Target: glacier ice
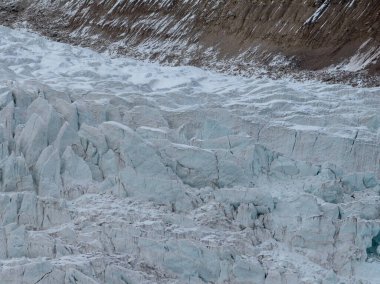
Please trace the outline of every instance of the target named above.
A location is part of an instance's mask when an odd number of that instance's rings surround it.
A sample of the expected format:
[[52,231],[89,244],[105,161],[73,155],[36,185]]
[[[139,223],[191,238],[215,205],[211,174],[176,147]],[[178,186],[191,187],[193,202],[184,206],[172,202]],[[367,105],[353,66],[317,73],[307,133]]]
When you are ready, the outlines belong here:
[[155,64],[114,58],[84,49],[52,42],[29,32],[0,28],[0,283],[330,283],[376,283],[380,276],[373,270],[379,268],[380,196],[379,145],[380,89],[358,89],[341,85],[327,85],[316,82],[273,81],[265,78],[243,78],[222,75],[190,67],[163,67]]

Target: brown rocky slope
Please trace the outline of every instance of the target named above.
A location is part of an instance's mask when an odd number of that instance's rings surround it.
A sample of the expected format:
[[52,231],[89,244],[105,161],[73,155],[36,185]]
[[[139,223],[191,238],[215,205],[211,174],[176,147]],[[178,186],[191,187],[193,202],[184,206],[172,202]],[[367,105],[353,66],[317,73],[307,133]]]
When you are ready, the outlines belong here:
[[18,25],[27,23],[28,27],[54,38],[103,50],[107,48],[116,53],[131,55],[140,58],[147,58],[170,64],[188,64],[200,66],[209,66],[232,71],[253,72],[255,66],[265,66],[267,70],[282,73],[297,70],[323,70],[324,80],[334,80],[335,76],[347,81],[354,77],[362,77],[369,78],[372,74],[371,85],[380,85],[380,14],[380,0],[284,0],[280,1],[258,0],[165,0],[121,0],[75,1],[71,0],[49,1],[0,1],[1,24]]

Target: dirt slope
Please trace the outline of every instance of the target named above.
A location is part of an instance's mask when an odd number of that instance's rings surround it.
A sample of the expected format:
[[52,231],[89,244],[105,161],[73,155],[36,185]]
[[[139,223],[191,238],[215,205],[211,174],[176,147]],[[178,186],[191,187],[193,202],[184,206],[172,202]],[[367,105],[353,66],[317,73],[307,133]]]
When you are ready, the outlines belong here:
[[[264,65],[272,71],[286,72],[290,70],[323,70],[334,65],[336,71],[347,76],[362,74],[362,69],[377,76],[380,72],[380,2],[373,0],[286,0],[279,1],[253,0],[164,0],[150,0],[46,1],[8,1],[0,1],[1,23],[11,25],[23,23],[44,34],[61,40],[94,47],[101,50],[107,48],[117,53],[132,55],[139,58],[148,58],[171,64],[190,64],[242,71],[252,71],[254,65]],[[375,79],[374,83],[380,83]]]

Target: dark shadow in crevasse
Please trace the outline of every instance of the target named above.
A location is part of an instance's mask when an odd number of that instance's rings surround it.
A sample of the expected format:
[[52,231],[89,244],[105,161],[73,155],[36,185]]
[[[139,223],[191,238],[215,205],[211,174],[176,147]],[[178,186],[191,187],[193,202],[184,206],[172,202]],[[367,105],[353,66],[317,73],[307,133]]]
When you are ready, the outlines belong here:
[[380,247],[379,249],[380,241],[380,231],[374,238],[373,236],[372,242],[372,246],[367,248],[366,250],[368,258],[380,258]]

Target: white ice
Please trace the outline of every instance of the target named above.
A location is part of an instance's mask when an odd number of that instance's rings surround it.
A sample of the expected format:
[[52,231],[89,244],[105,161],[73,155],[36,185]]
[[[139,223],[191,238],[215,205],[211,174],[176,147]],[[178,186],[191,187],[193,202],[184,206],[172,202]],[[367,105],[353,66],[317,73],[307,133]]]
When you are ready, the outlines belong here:
[[0,27],[0,283],[115,283],[340,283],[377,283],[379,263],[380,201],[378,179],[380,175],[380,88],[355,88],[343,85],[328,85],[315,81],[273,80],[266,78],[229,76],[191,67],[167,67],[126,58],[115,58],[86,49],[50,41],[31,32]]

